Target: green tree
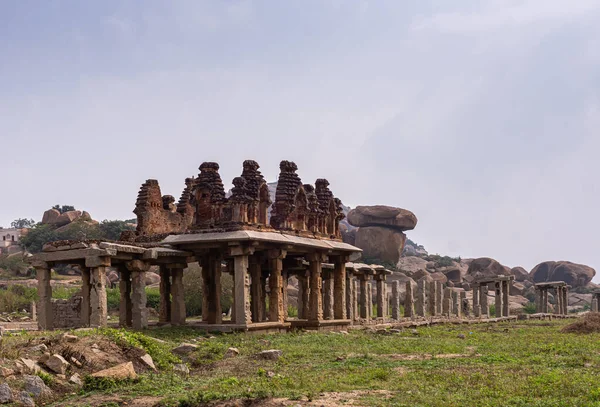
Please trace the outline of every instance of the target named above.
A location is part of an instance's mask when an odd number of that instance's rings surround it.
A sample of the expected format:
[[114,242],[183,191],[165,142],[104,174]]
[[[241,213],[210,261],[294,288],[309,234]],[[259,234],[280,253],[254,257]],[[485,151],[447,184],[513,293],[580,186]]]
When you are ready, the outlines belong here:
[[103,220],[98,226],[101,233],[103,239],[112,240],[118,240],[120,237],[122,232],[125,231],[134,230],[135,228],[127,224],[127,221],[115,220]]
[[75,207],[74,206],[66,205],[56,205],[51,208],[57,210],[62,214],[66,212],[73,211],[75,211]]
[[25,228],[30,228],[34,226],[35,225],[35,221],[33,219],[19,218],[11,222],[11,227],[14,228],[20,229]]
[[32,253],[36,253],[41,251],[44,244],[51,241],[58,240],[56,230],[50,225],[45,225],[40,223],[36,223],[28,232],[28,233],[21,237],[20,241],[20,245],[28,251]]

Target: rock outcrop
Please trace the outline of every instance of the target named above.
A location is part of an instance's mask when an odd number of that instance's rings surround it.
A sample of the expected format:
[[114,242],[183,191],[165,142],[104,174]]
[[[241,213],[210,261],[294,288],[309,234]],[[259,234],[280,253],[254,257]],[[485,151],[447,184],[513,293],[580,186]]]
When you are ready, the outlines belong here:
[[515,277],[515,281],[523,282],[529,280],[529,273],[522,267],[513,267],[511,270],[512,275],[516,276]]
[[548,261],[539,264],[530,271],[530,279],[536,283],[551,281],[564,281],[573,287],[573,288],[584,287],[589,284],[596,273],[594,269],[588,266],[573,263],[566,261]]
[[348,213],[348,220],[349,224],[358,228],[354,240],[354,244],[363,250],[363,256],[365,259],[378,260],[384,263],[390,263],[396,265],[400,259],[402,255],[406,241],[406,235],[402,232],[414,229],[417,223],[417,218],[413,213],[405,209],[379,205],[374,206],[359,206]]
[[494,277],[500,275],[511,275],[511,269],[505,266],[504,266],[494,259],[485,257],[481,258],[473,259],[470,263],[467,271],[467,275],[466,279],[471,281],[477,278],[484,277]]

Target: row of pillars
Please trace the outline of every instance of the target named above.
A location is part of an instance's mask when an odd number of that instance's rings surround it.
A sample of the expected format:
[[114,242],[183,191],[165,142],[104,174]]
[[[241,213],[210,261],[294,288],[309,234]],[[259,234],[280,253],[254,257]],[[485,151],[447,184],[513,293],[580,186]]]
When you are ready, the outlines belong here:
[[413,288],[411,282],[406,282],[406,288],[404,310],[404,316],[409,318],[431,316],[444,316],[448,317],[453,316],[460,317],[465,311],[464,305],[466,301],[466,293],[454,291],[453,289],[448,287],[444,288],[441,282],[420,280],[417,283],[416,295],[413,295]]
[[[561,315],[567,315],[568,311],[568,286],[554,286],[555,294],[555,299],[554,314]],[[536,287],[535,300],[536,308],[536,312],[541,313],[548,313],[549,307],[548,292],[551,287]],[[592,309],[594,304],[592,299]]]
[[[495,317],[506,317],[510,315],[510,306],[509,302],[510,286],[510,280],[500,280],[494,282],[495,306]],[[472,288],[473,300],[473,312],[475,317],[489,317],[489,309],[488,298],[489,288],[488,283],[484,283],[480,284],[474,283]]]

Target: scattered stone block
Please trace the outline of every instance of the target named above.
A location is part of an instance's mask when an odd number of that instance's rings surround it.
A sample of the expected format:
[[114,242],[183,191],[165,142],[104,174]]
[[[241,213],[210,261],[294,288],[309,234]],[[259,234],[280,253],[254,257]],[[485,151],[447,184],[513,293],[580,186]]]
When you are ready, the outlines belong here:
[[107,369],[105,369],[94,373],[90,376],[97,378],[108,378],[120,380],[127,379],[134,379],[138,377],[134,369],[132,362],[127,362]]
[[48,388],[40,377],[31,375],[26,375],[28,376],[24,376],[24,388],[25,392],[31,394],[35,397],[38,397],[50,394],[51,390]]
[[146,354],[142,356],[141,355],[140,359],[145,365],[155,371],[157,371],[157,370],[154,363],[152,357],[148,354]]
[[65,333],[62,337],[65,341],[73,343],[78,341],[78,337],[74,335],[66,334]]
[[25,358],[21,358],[21,361],[25,367],[26,372],[36,374],[41,371],[41,369],[39,365],[34,361],[30,359]]
[[4,383],[0,385],[0,404],[5,404],[9,403],[13,401],[12,391],[8,384]]
[[224,357],[225,358],[231,358],[235,357],[239,355],[239,350],[236,348],[231,347],[225,352]]
[[70,360],[72,364],[79,368],[80,368],[84,365],[81,362],[74,357],[71,357]]
[[197,350],[200,346],[188,343],[182,343],[177,347],[172,350],[173,353],[180,355],[186,355],[191,353]]
[[34,346],[30,348],[30,351],[33,352],[45,352],[49,349],[48,348],[45,344],[40,344],[35,346]]
[[271,350],[267,350],[263,351],[258,354],[258,357],[262,359],[273,360],[277,360],[282,356],[283,352],[284,351],[278,350],[273,349]]
[[65,375],[66,372],[70,365],[61,355],[54,354],[44,363],[49,369],[58,374]]
[[74,373],[69,379],[69,382],[78,386],[83,386],[83,382],[80,377],[78,373]]
[[28,392],[26,391],[22,391],[19,395],[19,401],[22,406],[27,407],[35,407],[35,403]]

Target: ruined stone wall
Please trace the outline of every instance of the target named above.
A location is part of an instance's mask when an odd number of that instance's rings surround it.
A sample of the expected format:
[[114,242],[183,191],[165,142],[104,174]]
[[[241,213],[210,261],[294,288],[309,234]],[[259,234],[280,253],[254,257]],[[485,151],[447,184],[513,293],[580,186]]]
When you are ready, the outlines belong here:
[[81,315],[82,296],[75,296],[67,300],[61,299],[52,299],[52,310],[55,328],[76,328],[82,326]]

